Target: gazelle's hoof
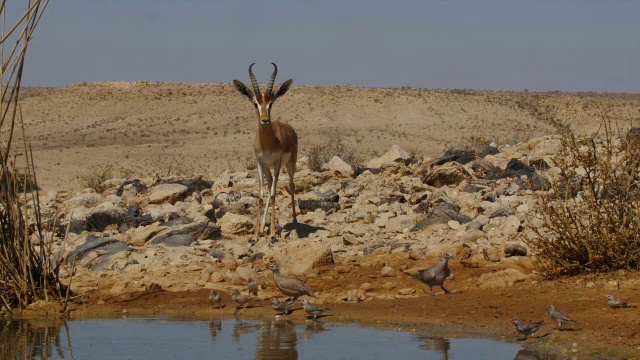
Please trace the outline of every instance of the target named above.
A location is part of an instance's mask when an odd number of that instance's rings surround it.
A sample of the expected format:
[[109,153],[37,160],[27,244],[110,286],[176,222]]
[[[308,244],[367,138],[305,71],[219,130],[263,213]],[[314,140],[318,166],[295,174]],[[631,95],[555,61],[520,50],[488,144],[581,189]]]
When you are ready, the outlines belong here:
[[250,238],[248,239],[248,243],[250,246],[254,246],[257,242],[258,241],[252,238]]
[[278,241],[275,236],[272,236],[270,239],[270,243],[274,244],[275,243]]

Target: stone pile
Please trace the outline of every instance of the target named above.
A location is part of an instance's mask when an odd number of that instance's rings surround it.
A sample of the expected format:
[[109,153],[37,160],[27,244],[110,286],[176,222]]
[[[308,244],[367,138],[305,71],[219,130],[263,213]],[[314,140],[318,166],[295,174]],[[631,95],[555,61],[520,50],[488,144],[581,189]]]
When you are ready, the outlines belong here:
[[[414,159],[398,146],[360,168],[335,156],[320,173],[306,168],[307,158],[301,157],[296,178],[298,224],[290,224],[291,212],[285,183],[278,190],[280,240],[273,245],[264,238],[252,247],[248,241],[254,230],[257,207],[257,182],[252,172],[226,172],[214,178],[112,179],[106,182],[107,189],[100,194],[88,188],[78,193],[50,192],[40,197],[41,209],[47,231],[41,239],[34,233],[32,242],[49,245],[69,264],[76,267],[72,290],[81,293],[98,289],[115,294],[158,286],[166,290],[223,289],[242,288],[250,278],[257,281],[265,298],[277,293],[266,265],[274,260],[285,273],[311,279],[319,277],[318,266],[333,265],[328,277],[334,280],[347,273],[365,268],[376,279],[320,292],[320,296],[349,301],[364,301],[377,297],[419,296],[421,287],[395,289],[401,285],[397,280],[427,267],[426,258],[437,259],[446,251],[453,253],[452,267],[491,268],[490,272],[459,286],[510,286],[515,282],[532,280],[535,263],[521,236],[527,219],[535,226],[542,222],[534,214],[533,191],[545,191],[557,170],[551,158],[562,146],[557,137],[543,137],[508,148],[485,147],[478,150],[454,149],[435,159]],[[202,204],[196,200],[196,193],[202,194]]]

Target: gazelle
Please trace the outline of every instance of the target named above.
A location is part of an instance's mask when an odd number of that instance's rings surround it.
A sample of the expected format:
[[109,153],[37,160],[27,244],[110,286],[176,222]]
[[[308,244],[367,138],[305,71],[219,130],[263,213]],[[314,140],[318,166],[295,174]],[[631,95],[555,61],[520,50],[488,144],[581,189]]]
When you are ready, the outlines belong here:
[[[273,87],[277,72],[277,67],[273,62],[274,70],[265,93],[262,94],[252,71],[252,63],[249,68],[249,73],[253,88],[253,92],[243,83],[238,80],[233,80],[233,85],[237,91],[251,100],[256,108],[259,121],[258,131],[254,143],[254,150],[257,160],[259,190],[258,195],[259,205],[254,236],[253,240],[257,241],[260,232],[265,226],[269,203],[272,207],[270,229],[271,242],[275,241],[275,196],[279,174],[282,165],[286,166],[289,179],[289,189],[292,205],[293,223],[297,222],[296,217],[294,193],[294,175],[296,168],[298,145],[298,138],[294,129],[287,123],[271,120],[270,113],[272,106],[276,99],[285,94],[289,89],[292,83],[292,78],[281,84],[278,90],[274,92]],[[263,202],[264,190],[263,182],[266,174],[269,196],[265,207]],[[261,213],[264,205],[263,221],[261,222]],[[273,176],[270,172],[273,167]]]

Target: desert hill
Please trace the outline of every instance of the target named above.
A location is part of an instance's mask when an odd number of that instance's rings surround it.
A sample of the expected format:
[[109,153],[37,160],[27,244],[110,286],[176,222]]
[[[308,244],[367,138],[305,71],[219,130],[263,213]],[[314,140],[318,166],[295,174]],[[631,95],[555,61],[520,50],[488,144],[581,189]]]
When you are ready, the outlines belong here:
[[[130,82],[82,83],[63,88],[23,89],[22,111],[29,139],[32,143],[39,184],[44,189],[65,189],[82,187],[79,177],[88,173],[90,169],[111,166],[116,175],[136,176],[165,175],[218,174],[225,169],[239,171],[254,166],[252,143],[257,126],[253,107],[228,84],[157,83],[141,81]],[[623,122],[638,118],[638,94],[563,93],[559,92],[546,93],[396,88],[383,89],[346,86],[295,86],[273,107],[272,118],[290,122],[299,134],[301,155],[308,154],[311,148],[338,141],[353,149],[364,160],[380,155],[395,144],[418,156],[436,156],[449,147],[496,138],[499,144],[513,144],[543,135],[556,133],[558,125],[565,124],[580,132],[591,133],[597,130],[602,112]]]

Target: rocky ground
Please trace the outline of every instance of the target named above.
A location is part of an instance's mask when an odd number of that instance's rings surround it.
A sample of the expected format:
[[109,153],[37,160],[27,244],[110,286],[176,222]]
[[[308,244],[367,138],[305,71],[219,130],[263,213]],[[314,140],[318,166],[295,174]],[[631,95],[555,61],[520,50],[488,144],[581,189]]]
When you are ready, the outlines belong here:
[[[524,239],[534,235],[530,227],[542,225],[535,211],[535,194],[541,192],[558,171],[552,158],[561,147],[559,138],[547,135],[513,146],[497,148],[493,143],[474,150],[462,149],[433,158],[415,159],[399,146],[391,146],[386,153],[358,169],[335,156],[319,173],[308,169],[309,157],[300,158],[295,176],[298,224],[291,224],[291,205],[284,181],[277,191],[279,241],[273,243],[262,237],[255,245],[249,241],[255,225],[257,181],[252,171],[224,172],[215,177],[112,179],[103,184],[106,189],[99,194],[94,190],[45,192],[40,199],[48,233],[32,241],[48,246],[67,261],[62,273],[67,282],[71,274],[71,264],[75,265],[72,281],[72,316],[80,316],[103,309],[147,313],[183,311],[231,315],[233,306],[228,295],[235,288],[245,293],[249,278],[259,283],[259,306],[244,310],[242,316],[265,316],[273,314],[267,299],[281,295],[274,285],[268,263],[277,262],[282,272],[303,279],[318,296],[317,302],[333,308],[336,319],[356,319],[404,324],[433,324],[495,331],[513,340],[517,338],[510,320],[514,315],[530,321],[546,319],[548,325],[530,343],[578,356],[596,353],[605,355],[638,357],[640,344],[638,308],[608,309],[604,295],[611,293],[637,304],[640,298],[640,275],[634,271],[547,281],[540,276],[538,263]],[[431,297],[426,286],[409,276],[436,263],[444,252],[451,252],[455,258],[449,262],[452,274],[445,284],[454,294]],[[552,303],[579,321],[577,326],[568,331],[555,331],[546,309]],[[223,292],[225,309],[212,309],[207,299],[210,288]],[[301,310],[289,316],[302,317]]]

